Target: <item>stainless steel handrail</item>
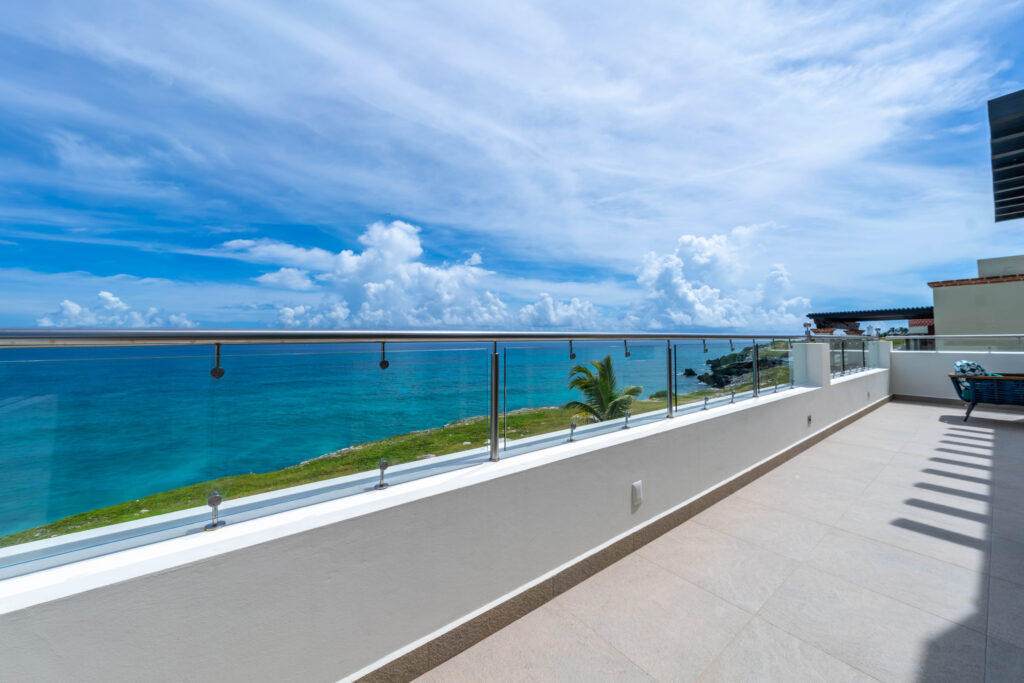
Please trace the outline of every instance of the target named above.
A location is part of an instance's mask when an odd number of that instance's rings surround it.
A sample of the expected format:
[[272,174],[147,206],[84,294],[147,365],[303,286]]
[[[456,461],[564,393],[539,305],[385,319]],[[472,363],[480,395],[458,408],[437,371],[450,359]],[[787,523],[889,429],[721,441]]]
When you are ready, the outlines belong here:
[[922,340],[945,339],[966,339],[993,338],[1016,339],[1024,338],[1024,332],[1019,333],[977,334],[963,335],[965,334],[947,335],[902,335],[884,336],[880,338],[883,340]]
[[597,341],[727,340],[732,339],[771,340],[790,340],[807,339],[804,335],[699,334],[695,333],[647,332],[621,333],[601,332],[459,331],[441,331],[317,330],[245,330],[83,329],[9,328],[0,330],[0,347],[42,348],[49,347],[158,346],[230,344],[371,343],[443,342]]

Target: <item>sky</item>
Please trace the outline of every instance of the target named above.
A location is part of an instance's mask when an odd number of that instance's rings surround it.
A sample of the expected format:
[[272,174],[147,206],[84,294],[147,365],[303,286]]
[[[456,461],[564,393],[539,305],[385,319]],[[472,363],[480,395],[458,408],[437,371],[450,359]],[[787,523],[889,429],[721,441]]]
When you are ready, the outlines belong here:
[[976,259],[1024,253],[1024,221],[993,223],[986,100],[1024,87],[1024,4],[1018,1],[844,2],[343,2],[181,1],[176,3],[35,1],[5,5],[0,39],[0,326],[509,329],[800,332],[806,312],[931,304],[927,281],[973,276]]

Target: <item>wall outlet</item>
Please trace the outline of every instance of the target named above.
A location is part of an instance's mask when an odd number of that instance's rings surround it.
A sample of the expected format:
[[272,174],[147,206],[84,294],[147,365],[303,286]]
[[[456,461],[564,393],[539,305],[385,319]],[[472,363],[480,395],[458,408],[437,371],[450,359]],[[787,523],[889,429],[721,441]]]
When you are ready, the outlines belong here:
[[632,484],[631,491],[631,503],[634,510],[638,508],[643,503],[643,483],[641,479]]

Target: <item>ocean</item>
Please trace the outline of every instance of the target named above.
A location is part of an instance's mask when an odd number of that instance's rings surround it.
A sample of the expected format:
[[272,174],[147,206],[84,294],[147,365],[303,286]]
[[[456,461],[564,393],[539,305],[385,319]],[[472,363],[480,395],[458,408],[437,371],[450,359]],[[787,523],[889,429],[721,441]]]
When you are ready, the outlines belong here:
[[[72,349],[1,349],[0,357],[0,536],[71,515],[218,477],[279,469],[352,445],[488,413],[489,344],[388,344],[388,370],[379,369],[379,345],[298,345],[224,346],[222,352],[223,378],[211,378],[212,346]],[[577,342],[575,361],[569,359],[568,343],[516,343],[498,347],[508,366],[503,410],[562,405],[578,396],[566,386],[571,366],[611,354],[620,386],[641,385],[644,397],[666,388],[665,343],[631,343],[628,360],[621,344]],[[706,360],[729,353],[728,342],[709,342],[707,354],[699,341],[678,344],[678,392],[700,389],[697,379],[680,374],[688,366],[702,373]]]

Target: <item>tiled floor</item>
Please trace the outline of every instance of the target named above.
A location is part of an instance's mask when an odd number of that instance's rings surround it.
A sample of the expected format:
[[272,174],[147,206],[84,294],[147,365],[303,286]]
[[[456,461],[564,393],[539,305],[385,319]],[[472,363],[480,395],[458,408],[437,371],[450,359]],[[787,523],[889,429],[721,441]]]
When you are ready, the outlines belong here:
[[1024,681],[1024,413],[978,409],[966,424],[959,408],[893,401],[823,441],[762,478],[420,678],[424,681],[579,681],[623,680],[696,681]]

